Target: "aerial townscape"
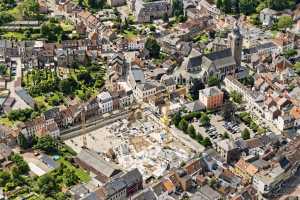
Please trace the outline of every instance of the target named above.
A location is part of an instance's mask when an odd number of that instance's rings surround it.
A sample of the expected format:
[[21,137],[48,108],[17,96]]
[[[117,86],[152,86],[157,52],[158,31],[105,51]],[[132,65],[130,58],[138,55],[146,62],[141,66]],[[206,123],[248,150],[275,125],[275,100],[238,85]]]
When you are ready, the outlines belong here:
[[300,200],[300,0],[0,0],[0,200]]

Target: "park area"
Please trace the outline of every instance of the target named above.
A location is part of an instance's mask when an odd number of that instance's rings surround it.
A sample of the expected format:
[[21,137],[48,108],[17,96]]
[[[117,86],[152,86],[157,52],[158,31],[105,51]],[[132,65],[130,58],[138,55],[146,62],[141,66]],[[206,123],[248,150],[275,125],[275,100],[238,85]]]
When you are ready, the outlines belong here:
[[54,140],[48,136],[47,136],[36,139],[28,140],[21,139],[22,152],[18,153],[15,153],[8,158],[10,165],[9,170],[0,170],[0,185],[9,197],[9,199],[18,199],[22,198],[31,199],[53,199],[62,200],[70,198],[64,191],[69,188],[81,182],[87,183],[91,180],[89,173],[76,165],[73,159],[76,154],[74,151],[67,146]]
[[23,84],[29,93],[37,102],[39,108],[49,109],[51,107],[60,105],[65,103],[66,98],[75,99],[79,101],[87,101],[90,97],[95,95],[98,91],[103,86],[106,72],[105,67],[100,63],[91,63],[91,64],[76,66],[62,70],[52,69],[34,69],[27,71],[27,72],[24,78]]

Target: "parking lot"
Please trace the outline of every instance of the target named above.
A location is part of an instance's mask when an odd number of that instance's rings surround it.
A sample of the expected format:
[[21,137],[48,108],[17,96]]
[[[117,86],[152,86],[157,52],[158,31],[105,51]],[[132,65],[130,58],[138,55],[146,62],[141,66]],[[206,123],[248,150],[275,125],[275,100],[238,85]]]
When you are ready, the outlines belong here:
[[[227,133],[229,137],[235,140],[241,137],[241,131],[248,127],[246,125],[242,123],[230,122],[225,122],[221,116],[214,114],[213,113],[210,117],[210,123],[211,125],[207,127],[200,126],[200,122],[197,121],[193,122],[193,124],[197,132],[199,132],[203,137],[207,137],[216,142],[222,140],[225,132]],[[251,134],[251,137],[254,137],[254,133],[248,128]]]

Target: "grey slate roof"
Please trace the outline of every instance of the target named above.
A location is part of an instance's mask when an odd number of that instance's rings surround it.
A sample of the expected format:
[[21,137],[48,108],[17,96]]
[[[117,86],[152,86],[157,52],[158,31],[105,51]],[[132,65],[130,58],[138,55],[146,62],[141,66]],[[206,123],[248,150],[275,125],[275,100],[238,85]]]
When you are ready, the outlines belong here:
[[52,158],[45,154],[41,154],[40,159],[40,160],[50,168],[53,169],[57,169],[55,168],[59,167],[59,164],[55,162]]
[[146,82],[142,84],[138,84],[137,87],[141,89],[143,91],[149,90],[157,87],[157,85],[153,83],[148,81],[149,82]]
[[186,107],[188,111],[193,112],[200,111],[205,109],[205,105],[203,104],[198,100],[191,102],[185,105],[185,107]]
[[128,172],[124,175],[123,174],[122,178],[128,186],[132,185],[138,182],[143,180],[142,174],[141,174],[137,168],[135,169],[134,169]]
[[104,160],[104,159],[95,152],[90,150],[83,149],[77,156],[78,159],[87,164],[93,168],[107,177],[109,177],[113,176],[116,170],[118,170],[117,166]]
[[132,200],[157,200],[157,199],[153,191],[149,189],[145,189],[147,190],[144,190],[140,193],[136,195],[133,198],[132,196]]
[[25,89],[21,88],[17,88],[19,89],[16,89],[16,92],[20,98],[26,102],[29,106],[33,108],[35,104],[35,101],[34,100]]
[[138,68],[133,68],[132,67],[131,72],[133,76],[134,80],[139,82],[144,83],[145,81],[144,73],[143,73],[142,69]]
[[229,48],[221,51],[213,52],[209,54],[204,55],[211,60],[213,61],[221,59],[228,57],[231,57],[232,55],[231,49]]
[[52,119],[56,118],[59,114],[59,109],[58,107],[54,107],[54,108],[48,110],[43,113],[45,118],[45,120]]
[[208,185],[204,185],[206,186],[200,187],[199,192],[199,197],[193,198],[192,196],[191,200],[205,199],[206,200],[213,200],[220,199],[221,197],[221,196],[218,192],[214,190],[210,187]]
[[122,179],[116,179],[114,180],[109,182],[104,186],[107,198],[108,197],[113,196],[113,195],[122,190],[126,189],[126,184],[124,180]]

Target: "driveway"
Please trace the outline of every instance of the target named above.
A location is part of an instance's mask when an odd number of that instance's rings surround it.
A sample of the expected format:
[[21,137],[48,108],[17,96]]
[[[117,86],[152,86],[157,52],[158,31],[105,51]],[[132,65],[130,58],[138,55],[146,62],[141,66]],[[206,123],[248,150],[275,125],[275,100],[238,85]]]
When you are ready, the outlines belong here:
[[31,107],[27,104],[16,94],[15,89],[16,89],[15,84],[19,77],[20,79],[22,74],[21,63],[21,59],[19,58],[13,58],[13,60],[15,60],[17,64],[16,69],[16,74],[15,79],[7,83],[7,87],[10,92],[10,93],[9,97],[14,98],[15,98],[15,102],[12,108],[13,110],[20,109],[30,108]]

